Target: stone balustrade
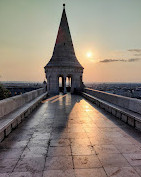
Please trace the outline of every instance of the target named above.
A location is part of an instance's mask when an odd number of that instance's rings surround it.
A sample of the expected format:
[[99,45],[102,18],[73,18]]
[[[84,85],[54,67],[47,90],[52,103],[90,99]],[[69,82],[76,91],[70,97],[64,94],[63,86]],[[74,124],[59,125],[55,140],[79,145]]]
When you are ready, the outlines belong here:
[[82,94],[83,96],[96,104],[102,108],[109,112],[115,116],[119,118],[130,125],[133,126],[138,129],[141,130],[141,100],[140,100],[133,98],[126,97],[114,94],[108,93],[102,91],[94,90],[89,88],[85,88],[83,93]]
[[45,88],[40,88],[42,89],[33,90],[35,91],[28,92],[24,94],[11,97],[0,101],[0,118],[8,114],[22,106],[27,103],[36,98],[45,92],[44,89]]
[[38,105],[47,95],[47,93],[44,88],[40,88],[42,89],[39,89],[20,95],[5,99],[0,101],[0,143],[12,130],[13,129],[17,127],[19,123],[21,123],[24,118],[28,117],[28,116]]

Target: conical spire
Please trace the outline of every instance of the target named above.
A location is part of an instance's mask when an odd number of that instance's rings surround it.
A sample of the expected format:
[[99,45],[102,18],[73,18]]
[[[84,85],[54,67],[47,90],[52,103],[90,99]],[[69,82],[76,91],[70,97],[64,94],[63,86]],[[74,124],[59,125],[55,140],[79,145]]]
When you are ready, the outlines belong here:
[[72,41],[70,32],[68,23],[65,10],[65,5],[64,7],[61,20],[59,28],[57,37],[55,46],[54,50],[54,54],[56,52],[57,48],[57,47],[61,46],[64,47],[66,45],[71,46],[71,48],[73,51],[74,52]]
[[63,11],[61,20],[59,28],[55,45],[52,57],[47,65],[47,67],[59,66],[70,67],[76,67],[83,68],[79,62],[78,61],[75,55],[74,49],[71,36],[69,27],[66,14],[65,8],[65,4],[63,4]]

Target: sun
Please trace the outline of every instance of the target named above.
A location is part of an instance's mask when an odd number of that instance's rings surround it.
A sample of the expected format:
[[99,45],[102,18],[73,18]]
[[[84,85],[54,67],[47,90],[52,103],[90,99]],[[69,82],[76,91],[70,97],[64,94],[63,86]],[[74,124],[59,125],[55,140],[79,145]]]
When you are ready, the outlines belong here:
[[86,54],[88,58],[91,58],[92,56],[92,52],[87,52],[87,54]]

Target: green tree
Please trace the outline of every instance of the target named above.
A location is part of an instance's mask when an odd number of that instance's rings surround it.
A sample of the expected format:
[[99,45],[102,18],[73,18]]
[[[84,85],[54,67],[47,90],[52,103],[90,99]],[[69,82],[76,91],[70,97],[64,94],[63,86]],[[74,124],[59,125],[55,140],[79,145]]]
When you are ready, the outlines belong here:
[[0,85],[0,100],[10,97],[11,95],[10,91],[7,89],[1,84]]

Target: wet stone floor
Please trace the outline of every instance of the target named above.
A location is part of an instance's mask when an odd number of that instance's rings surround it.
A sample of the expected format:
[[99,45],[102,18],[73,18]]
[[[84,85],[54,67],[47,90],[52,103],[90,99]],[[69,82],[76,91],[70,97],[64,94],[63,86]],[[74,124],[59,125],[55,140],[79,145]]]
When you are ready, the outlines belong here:
[[137,177],[141,176],[141,133],[99,108],[89,102],[80,96],[67,94],[52,97],[42,102],[42,104],[12,132],[0,145],[0,177],[75,177]]

